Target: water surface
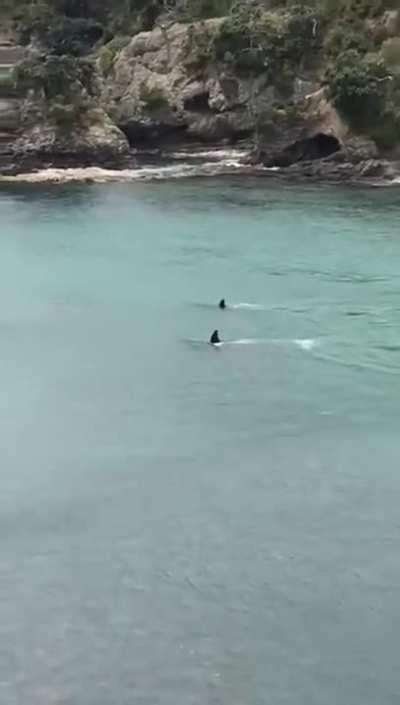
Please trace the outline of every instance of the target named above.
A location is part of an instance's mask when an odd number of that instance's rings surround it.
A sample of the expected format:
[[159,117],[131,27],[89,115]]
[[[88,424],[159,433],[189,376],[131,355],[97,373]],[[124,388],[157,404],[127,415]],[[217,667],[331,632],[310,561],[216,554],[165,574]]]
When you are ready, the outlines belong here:
[[[0,433],[1,465],[0,532],[0,702],[10,705],[338,705],[385,705],[399,702],[400,460],[398,433],[400,378],[400,203],[397,190],[294,186],[243,178],[120,185],[12,186],[0,190]],[[205,343],[214,327],[228,343],[217,350]],[[219,312],[216,303],[224,296],[232,308]]]

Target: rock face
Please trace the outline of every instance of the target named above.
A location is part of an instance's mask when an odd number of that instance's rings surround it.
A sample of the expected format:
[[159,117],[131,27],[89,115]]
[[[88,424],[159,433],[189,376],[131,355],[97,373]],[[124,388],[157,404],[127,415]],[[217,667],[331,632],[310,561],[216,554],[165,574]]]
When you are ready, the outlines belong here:
[[379,36],[383,39],[391,38],[397,36],[400,30],[400,10],[387,10],[377,19],[367,21],[366,26],[375,36]]
[[102,99],[104,107],[115,122],[127,135],[132,144],[146,141],[178,139],[196,140],[207,142],[233,141],[252,133],[255,127],[256,118],[252,106],[258,111],[273,106],[276,95],[273,88],[263,76],[249,78],[239,77],[226,67],[222,68],[207,58],[210,43],[222,20],[212,19],[200,23],[186,24],[175,24],[166,29],[158,28],[152,31],[138,34],[120,54],[104,84]]
[[33,168],[45,165],[50,166],[67,166],[91,164],[112,165],[118,165],[122,166],[129,156],[129,146],[125,137],[100,109],[95,116],[91,116],[93,120],[92,124],[76,126],[71,130],[62,130],[49,123],[38,124],[24,131],[22,136],[14,143],[13,150],[14,161],[22,168]]
[[78,120],[72,120],[68,128],[59,125],[52,117],[50,107],[41,91],[30,90],[25,93],[16,84],[13,72],[16,66],[30,54],[24,48],[13,45],[9,40],[2,41],[0,36],[0,173],[13,173],[22,169],[53,165],[57,166],[96,164],[123,166],[129,156],[129,145],[125,136],[102,109],[94,107],[85,111]]
[[[325,92],[312,77],[293,76],[291,88],[284,94],[269,81],[266,72],[256,75],[244,75],[237,73],[226,63],[217,63],[209,58],[211,43],[223,20],[216,19],[192,24],[175,24],[169,27],[138,34],[118,55],[110,73],[103,82],[102,105],[112,119],[127,136],[132,146],[193,140],[207,143],[234,142],[243,138],[256,135],[259,128],[263,132],[251,157],[252,164],[262,163],[267,166],[289,167],[295,164],[331,160],[351,163],[368,162],[378,157],[375,145],[367,140],[355,141],[347,126],[327,99]],[[291,110],[284,109],[290,104]]]
[[330,164],[344,162],[353,165],[378,159],[378,151],[375,143],[368,139],[353,135],[327,98],[324,89],[319,89],[297,103],[297,121],[287,126],[281,124],[275,127],[275,134],[270,141],[263,145],[262,149],[255,152],[254,159],[260,161],[267,166],[289,167],[299,163],[315,162],[321,160],[328,170],[328,159]]
[[[12,152],[5,168],[0,151],[0,170],[14,171],[45,166],[82,166],[95,164],[116,167],[126,166],[131,156],[130,147],[160,147],[191,142],[213,144],[233,143],[247,139],[253,147],[247,166],[279,167],[296,176],[347,179],[350,175],[372,177],[388,173],[387,163],[379,160],[378,150],[372,141],[355,136],[329,101],[325,90],[321,85],[321,67],[315,64],[307,69],[292,63],[290,67],[277,63],[279,70],[266,70],[264,63],[255,70],[240,69],[230,51],[215,52],[215,41],[221,34],[223,19],[161,25],[151,31],[138,33],[104,66],[100,52],[91,56],[91,63],[97,56],[92,91],[75,81],[75,92],[59,91],[50,100],[44,88],[30,88],[25,98],[2,94],[0,81],[0,144],[3,128],[14,130]],[[380,21],[386,37],[398,31],[400,11],[384,13]],[[83,111],[73,112],[74,100],[85,105]]]
[[19,134],[21,120],[20,119],[21,96],[17,95],[12,80],[12,72],[15,65],[20,59],[22,55],[22,50],[19,46],[14,46],[8,38],[0,36],[0,163],[9,163],[11,159],[12,149],[12,145]]

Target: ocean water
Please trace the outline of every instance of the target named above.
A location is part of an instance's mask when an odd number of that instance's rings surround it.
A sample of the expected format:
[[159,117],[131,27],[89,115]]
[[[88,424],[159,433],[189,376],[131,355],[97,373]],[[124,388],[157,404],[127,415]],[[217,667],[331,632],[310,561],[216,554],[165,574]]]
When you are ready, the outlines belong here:
[[[400,202],[397,188],[366,189],[288,185],[268,180],[239,177],[136,184],[1,186],[0,203],[0,703],[7,705],[380,705],[399,704],[400,462],[399,420],[400,390]],[[206,342],[216,327],[225,344],[215,349]],[[220,297],[227,299],[227,311],[217,309]]]

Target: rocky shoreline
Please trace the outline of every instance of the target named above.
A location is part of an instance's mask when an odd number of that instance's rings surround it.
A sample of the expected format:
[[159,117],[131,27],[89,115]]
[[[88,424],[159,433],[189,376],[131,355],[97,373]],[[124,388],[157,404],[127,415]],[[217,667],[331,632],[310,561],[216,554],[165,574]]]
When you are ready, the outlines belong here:
[[[4,140],[0,144],[0,181],[130,180],[237,174],[326,183],[393,183],[400,175],[400,154],[394,149],[383,152],[366,133],[357,134],[337,111],[324,81],[317,50],[312,21],[307,13],[302,20],[311,32],[305,45],[300,64],[286,57],[286,79],[268,69],[269,64],[245,66],[240,63],[242,48],[235,58],[225,46],[224,41],[237,41],[241,31],[226,17],[188,23],[160,24],[153,29],[126,38],[116,49],[112,43],[93,48],[89,58],[50,54],[35,42],[25,47],[3,47],[3,60],[11,71],[13,61],[18,70],[3,77],[1,87],[0,124]],[[291,15],[282,11],[259,16],[263,21],[276,23],[291,47]],[[388,36],[397,32],[396,26],[384,29]]]
[[132,150],[120,159],[111,158],[106,154],[95,162],[91,155],[78,154],[64,155],[48,153],[44,158],[35,157],[12,163],[0,173],[0,183],[63,183],[80,182],[93,183],[128,182],[205,177],[231,176],[254,177],[304,183],[339,184],[392,185],[400,182],[400,162],[375,159],[361,160],[355,164],[336,157],[301,162],[282,167],[266,165],[256,160],[252,151],[243,147],[231,148],[225,145],[205,146],[190,148],[186,145],[177,145],[172,149],[165,151],[158,149],[143,152]]
[[[47,54],[32,44],[22,52],[17,48],[3,50],[20,62],[17,83],[3,82],[3,102],[2,123],[11,141],[0,144],[0,180],[46,180],[51,181],[101,179],[173,178],[187,176],[240,174],[303,181],[343,183],[393,183],[400,174],[396,151],[383,153],[372,139],[354,132],[333,104],[316,66],[291,67],[290,77],[284,86],[266,70],[248,70],[234,64],[228,52],[218,49],[226,22],[221,18],[186,24],[176,23],[128,37],[110,58],[108,44],[95,51],[89,60]],[[271,16],[286,29],[291,16],[280,13]],[[18,95],[13,114],[9,108],[12,92]],[[90,65],[90,82],[85,73]],[[64,81],[61,91],[58,81]],[[40,80],[33,79],[39,72]]]

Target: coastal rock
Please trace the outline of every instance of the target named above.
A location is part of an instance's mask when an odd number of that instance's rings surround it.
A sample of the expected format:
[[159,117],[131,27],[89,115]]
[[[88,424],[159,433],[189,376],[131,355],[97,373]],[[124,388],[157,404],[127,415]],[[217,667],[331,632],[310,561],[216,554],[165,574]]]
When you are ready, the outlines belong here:
[[399,34],[400,30],[400,10],[392,9],[394,10],[387,10],[379,17],[366,22],[367,29],[372,32],[373,36],[378,37],[382,40],[383,39],[393,38]]
[[346,143],[345,152],[347,161],[353,164],[357,164],[372,161],[376,161],[379,157],[379,151],[375,143],[370,139],[358,136],[351,136]]
[[13,158],[18,165],[23,167],[47,164],[52,165],[80,165],[93,163],[110,165],[123,164],[129,155],[129,146],[126,138],[123,134],[100,110],[97,115],[91,117],[94,123],[80,124],[68,130],[62,130],[49,123],[37,124],[24,132],[20,138],[13,144]]
[[357,176],[363,175],[356,167],[361,164],[377,165],[379,154],[376,144],[368,138],[354,135],[327,98],[326,92],[323,88],[305,96],[303,102],[299,102],[296,119],[288,124],[282,121],[278,131],[275,127],[275,134],[250,156],[253,164],[260,163],[268,167],[295,168],[300,162],[305,166],[297,168],[299,172],[303,169],[304,175],[328,173],[332,175],[335,171],[334,165],[338,165],[337,174],[341,175],[346,171]]
[[208,142],[238,139],[253,132],[255,124],[255,116],[248,108],[250,97],[259,105],[270,104],[274,99],[274,91],[266,82],[265,77],[239,77],[229,70],[207,60],[207,47],[221,24],[222,19],[212,19],[197,23],[174,25],[138,34],[119,54],[109,75],[104,80],[101,103],[112,119],[127,135],[132,145],[137,145],[137,140],[144,141],[170,139],[175,133],[178,140],[187,139]]
[[323,160],[308,162],[310,161],[300,162],[294,164],[280,172],[279,176],[294,179],[314,181],[337,182],[359,182],[363,181],[376,182],[391,182],[399,173],[399,169],[391,162],[384,160],[376,160],[372,159],[353,164],[344,159],[340,160],[328,158]]
[[138,34],[117,56],[110,74],[104,79],[102,91],[102,105],[111,118],[126,135],[131,145],[136,147],[144,143],[152,143],[158,147],[166,142],[200,141],[206,143],[231,143],[251,137],[256,144],[249,163],[286,167],[301,161],[309,162],[336,155],[337,161],[348,160],[353,163],[376,158],[376,149],[372,142],[355,144],[349,128],[329,101],[324,88],[320,88],[315,78],[294,76],[289,94],[283,95],[265,71],[257,74],[234,71],[232,64],[210,60],[210,45],[223,20],[215,19],[189,24],[174,24]]
[[[40,165],[64,166],[96,164],[119,167],[128,163],[132,148],[157,149],[160,155],[166,146],[178,147],[192,143],[231,145],[240,142],[246,149],[246,168],[274,168],[307,176],[328,174],[340,178],[344,175],[368,176],[382,169],[379,151],[372,140],[356,135],[332,104],[322,71],[321,56],[307,55],[310,61],[284,60],[282,72],[270,61],[268,51],[261,64],[259,58],[250,55],[251,63],[241,62],[228,50],[232,45],[239,55],[250,50],[234,44],[225,46],[221,40],[227,34],[224,17],[187,23],[166,20],[150,31],[142,32],[116,45],[109,43],[99,47],[87,62],[66,57],[49,60],[48,54],[37,48],[25,53],[33,78],[45,70],[63,70],[64,86],[61,94],[55,90],[49,98],[47,80],[28,82],[27,95],[19,104],[21,132],[16,137],[13,148],[14,162],[20,167]],[[396,10],[373,19],[374,26],[384,27],[385,36],[394,31],[400,16]],[[288,12],[274,12],[267,19],[281,27],[288,22]],[[285,51],[294,50],[291,37]]]
[[[120,163],[129,156],[129,144],[124,134],[119,129],[101,109],[91,110],[84,114],[79,122],[74,122],[63,128],[51,121],[46,114],[45,105],[36,100],[32,96],[28,96],[22,112],[24,125],[24,129],[20,137],[13,144],[13,156],[16,164],[27,165],[41,164],[44,162],[67,165],[75,164],[80,165],[94,163],[111,165]],[[63,112],[67,111],[68,106],[63,106]]]
[[393,37],[397,35],[400,30],[400,10],[394,10],[390,11],[385,11],[383,18],[383,23],[387,33],[389,37]]

